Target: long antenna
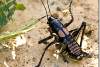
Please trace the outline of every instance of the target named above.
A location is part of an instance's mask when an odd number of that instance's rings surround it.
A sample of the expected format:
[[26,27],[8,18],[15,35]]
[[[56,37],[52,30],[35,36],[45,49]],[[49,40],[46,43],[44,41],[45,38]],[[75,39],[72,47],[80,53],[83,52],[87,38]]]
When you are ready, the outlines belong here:
[[43,6],[44,6],[47,17],[47,21],[48,19],[48,15],[47,10],[42,0],[41,1]]
[[49,11],[50,15],[52,16],[50,9],[48,2],[48,0],[47,0],[47,4]]
[[71,15],[72,20],[73,18],[73,17],[71,9],[72,4],[72,0],[71,0],[69,6],[69,11]]

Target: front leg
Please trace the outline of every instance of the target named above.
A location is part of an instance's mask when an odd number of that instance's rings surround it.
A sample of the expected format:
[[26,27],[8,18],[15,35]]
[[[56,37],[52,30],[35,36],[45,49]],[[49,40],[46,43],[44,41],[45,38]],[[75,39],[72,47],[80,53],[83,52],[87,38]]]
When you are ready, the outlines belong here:
[[43,39],[38,42],[39,44],[42,43],[46,43],[44,42],[50,39],[54,37],[53,36],[49,36]]
[[39,44],[42,43],[47,44],[45,42],[50,39],[54,37],[52,36],[54,36],[52,31],[50,27],[48,29],[49,33],[50,31],[50,36],[46,37],[47,38],[42,39],[38,42]]

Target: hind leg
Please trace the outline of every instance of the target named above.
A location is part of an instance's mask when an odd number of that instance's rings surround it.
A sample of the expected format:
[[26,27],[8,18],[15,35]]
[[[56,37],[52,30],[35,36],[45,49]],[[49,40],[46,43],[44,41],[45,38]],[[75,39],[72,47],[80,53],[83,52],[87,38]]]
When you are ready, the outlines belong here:
[[79,27],[81,28],[77,28],[73,30],[69,31],[74,39],[77,40],[78,37],[81,31],[82,31],[81,39],[80,43],[80,47],[82,47],[82,43],[84,34],[85,32],[86,26],[86,22],[82,22],[81,26]]
[[[86,22],[82,22],[82,23],[79,29],[72,30],[71,32],[74,39],[77,39],[79,34],[80,34],[81,29],[82,31],[81,39],[80,43],[80,47],[82,48],[82,44],[83,38],[85,32],[86,26]],[[90,57],[92,56],[88,53],[84,52],[82,52],[85,58],[86,57]]]

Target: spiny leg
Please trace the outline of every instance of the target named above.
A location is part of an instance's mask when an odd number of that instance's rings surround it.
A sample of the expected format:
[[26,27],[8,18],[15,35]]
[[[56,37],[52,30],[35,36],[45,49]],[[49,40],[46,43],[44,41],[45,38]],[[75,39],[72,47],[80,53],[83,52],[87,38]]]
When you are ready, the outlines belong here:
[[39,62],[37,66],[34,67],[40,67],[42,60],[46,51],[51,45],[55,43],[55,41],[51,42],[48,46],[47,45],[43,53]]
[[[81,47],[82,47],[82,43],[84,34],[85,32],[86,26],[86,22],[84,22],[82,23],[83,29],[81,37],[80,46]],[[83,51],[84,58],[85,57],[91,58],[92,56],[90,54]]]
[[72,33],[78,30],[80,28],[77,28],[70,30],[69,33]]
[[86,26],[86,22],[83,22],[82,24],[83,28],[81,37],[80,46],[81,47],[82,47],[82,43],[84,34],[85,32]]
[[79,28],[75,28],[75,29],[69,31],[69,32],[75,40],[77,40],[79,36],[80,32]]
[[79,35],[81,30],[82,30],[81,40],[80,43],[80,47],[82,47],[83,36],[84,36],[86,26],[86,22],[82,22],[81,26],[79,27],[81,28],[77,28],[73,30],[71,30],[71,32],[72,36],[76,41]]
[[53,36],[49,36],[43,39],[38,42],[39,44],[42,43],[46,43],[44,42],[50,39],[54,37]]
[[74,20],[71,9],[72,1],[72,0],[71,1],[69,5],[69,10],[71,18],[71,20],[67,23],[64,24],[64,26],[65,28],[71,24]]
[[44,43],[45,45],[45,41],[49,40],[49,39],[53,38],[54,35],[53,34],[51,28],[48,28],[49,32],[50,32],[50,36],[46,37],[47,38],[42,39],[37,43],[41,44],[39,43]]
[[[78,36],[79,35],[81,30],[82,30],[81,41],[80,42],[80,46],[82,49],[82,45],[83,37],[85,32],[86,26],[86,22],[82,22],[82,23],[79,29],[77,28],[73,30],[71,30],[71,31],[73,38],[77,40],[76,36],[77,38]],[[93,57],[89,54],[83,51],[82,52],[84,56],[85,57],[89,57],[89,58]]]

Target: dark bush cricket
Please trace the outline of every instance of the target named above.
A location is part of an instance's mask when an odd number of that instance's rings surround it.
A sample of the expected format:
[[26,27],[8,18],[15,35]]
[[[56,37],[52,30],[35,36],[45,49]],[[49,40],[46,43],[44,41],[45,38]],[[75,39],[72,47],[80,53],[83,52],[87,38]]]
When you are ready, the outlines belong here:
[[[60,50],[61,52],[60,53],[62,56],[64,61],[67,62],[68,62],[65,58],[62,53],[65,52],[69,54],[70,57],[71,55],[71,58],[78,60],[80,60],[84,57],[91,57],[91,55],[83,51],[82,50],[82,43],[85,30],[86,26],[86,22],[83,21],[80,27],[81,28],[77,28],[70,31],[69,31],[65,28],[67,27],[72,23],[74,19],[71,11],[72,0],[70,2],[69,6],[69,10],[71,18],[71,19],[68,23],[62,24],[60,20],[52,16],[52,15],[50,11],[49,4],[48,7],[49,11],[51,15],[51,16],[48,16],[46,8],[42,0],[41,1],[45,9],[47,16],[48,23],[47,21],[47,23],[49,26],[50,37],[49,35],[48,37],[43,39],[38,42],[40,43],[38,44],[43,43],[48,40],[54,37],[55,37],[54,41],[53,41],[47,45],[44,51],[38,64],[36,67],[39,67],[41,64],[41,62],[46,51],[51,45],[58,43],[62,45],[61,49]],[[80,45],[76,42],[77,38],[80,33],[80,31],[82,31],[81,40],[80,41]],[[47,4],[48,4],[48,0],[47,0]]]

